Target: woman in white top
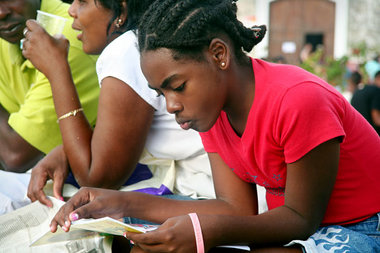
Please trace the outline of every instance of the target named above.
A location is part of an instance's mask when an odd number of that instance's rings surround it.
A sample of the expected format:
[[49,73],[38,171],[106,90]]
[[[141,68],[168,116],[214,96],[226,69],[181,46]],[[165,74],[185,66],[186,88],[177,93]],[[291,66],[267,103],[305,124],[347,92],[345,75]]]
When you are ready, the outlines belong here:
[[51,178],[54,182],[54,196],[62,199],[62,187],[70,169],[80,186],[88,186],[119,189],[131,175],[138,162],[148,165],[153,174],[152,178],[121,189],[126,190],[140,190],[157,194],[172,193],[197,198],[214,198],[214,191],[208,159],[204,151],[200,138],[196,132],[182,130],[175,121],[174,117],[167,113],[164,99],[148,88],[147,82],[140,69],[139,56],[135,29],[141,15],[153,1],[133,0],[88,0],[84,1],[74,0],[68,12],[74,19],[73,28],[81,31],[77,38],[82,41],[84,51],[89,54],[100,54],[97,64],[97,73],[101,87],[96,127],[92,128],[81,110],[81,106],[71,77],[70,68],[67,61],[68,41],[64,38],[52,38],[33,19],[27,22],[26,40],[24,44],[23,53],[36,67],[47,76],[51,84],[56,111],[64,145],[56,148],[49,154],[33,169],[28,191],[29,198],[33,201],[38,200],[45,205],[52,205],[42,190],[47,180]]

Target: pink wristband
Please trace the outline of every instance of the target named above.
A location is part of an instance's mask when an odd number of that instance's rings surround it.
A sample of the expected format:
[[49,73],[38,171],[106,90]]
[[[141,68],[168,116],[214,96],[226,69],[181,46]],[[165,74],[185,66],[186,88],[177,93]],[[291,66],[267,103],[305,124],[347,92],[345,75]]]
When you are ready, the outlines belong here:
[[190,216],[192,223],[195,235],[196,245],[197,249],[197,253],[203,253],[205,252],[204,248],[204,244],[202,232],[200,224],[198,217],[196,213],[189,213],[188,215]]

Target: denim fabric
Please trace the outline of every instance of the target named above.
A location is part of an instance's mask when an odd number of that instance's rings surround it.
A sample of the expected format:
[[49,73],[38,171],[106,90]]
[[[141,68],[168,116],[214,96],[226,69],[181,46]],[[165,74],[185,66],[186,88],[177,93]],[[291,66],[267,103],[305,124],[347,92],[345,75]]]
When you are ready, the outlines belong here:
[[377,214],[361,222],[345,226],[334,225],[322,227],[306,241],[299,240],[295,240],[287,245],[301,244],[304,248],[304,252],[311,253],[371,253],[380,252],[380,213]]
[[[157,225],[157,223],[155,223],[139,219],[131,217],[124,217],[124,223],[131,224],[148,224]],[[161,196],[169,199],[184,200],[195,200],[192,198],[187,196],[177,195],[163,195]]]

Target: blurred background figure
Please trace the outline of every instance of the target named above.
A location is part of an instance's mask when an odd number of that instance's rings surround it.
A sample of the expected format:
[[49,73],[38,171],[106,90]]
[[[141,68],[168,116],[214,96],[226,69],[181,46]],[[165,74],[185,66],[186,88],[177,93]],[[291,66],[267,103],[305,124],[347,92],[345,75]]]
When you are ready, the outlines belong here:
[[354,91],[351,101],[351,103],[355,109],[359,111],[366,119],[375,129],[380,137],[380,69],[374,76],[373,84],[369,84],[360,86],[359,83],[358,88]]
[[351,73],[347,81],[347,87],[345,91],[343,92],[343,96],[350,102],[354,93],[357,89],[359,89],[363,88],[362,77],[362,75],[357,71],[355,71]]
[[312,52],[313,52],[313,45],[310,43],[306,43],[301,50],[300,55],[300,59],[301,63],[306,61],[309,57]]
[[369,82],[372,83],[374,83],[375,76],[378,71],[380,71],[380,56],[379,54],[375,54],[377,55],[372,59],[366,62],[364,66],[369,78]]

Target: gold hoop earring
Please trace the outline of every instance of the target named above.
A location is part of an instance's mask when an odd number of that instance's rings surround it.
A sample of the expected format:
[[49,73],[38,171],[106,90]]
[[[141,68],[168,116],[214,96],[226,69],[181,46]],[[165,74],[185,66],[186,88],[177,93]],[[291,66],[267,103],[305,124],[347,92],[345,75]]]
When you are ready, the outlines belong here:
[[120,18],[119,18],[116,23],[115,25],[118,29],[119,28],[122,26],[123,22],[124,21]]

